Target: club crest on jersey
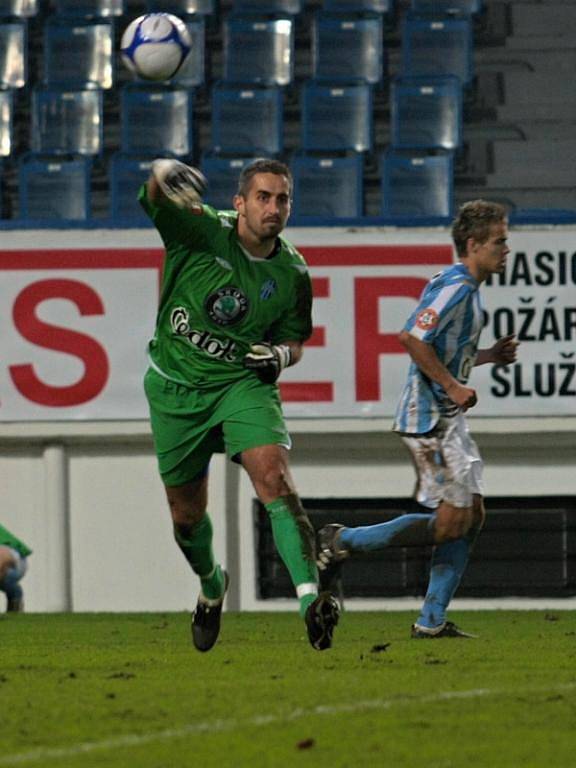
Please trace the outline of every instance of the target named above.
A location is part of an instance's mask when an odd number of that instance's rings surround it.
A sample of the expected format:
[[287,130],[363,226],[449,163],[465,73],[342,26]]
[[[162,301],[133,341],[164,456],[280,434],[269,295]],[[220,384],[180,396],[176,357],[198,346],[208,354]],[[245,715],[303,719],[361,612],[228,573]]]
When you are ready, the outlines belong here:
[[416,318],[416,326],[422,330],[427,331],[433,328],[438,324],[439,318],[438,314],[433,308],[426,308],[419,312]]
[[249,301],[242,291],[233,286],[225,286],[209,296],[205,303],[205,308],[211,320],[220,326],[226,326],[234,324],[240,321],[247,313],[249,306]]
[[264,282],[260,290],[260,297],[262,300],[266,300],[272,297],[276,293],[277,289],[277,283],[272,277]]

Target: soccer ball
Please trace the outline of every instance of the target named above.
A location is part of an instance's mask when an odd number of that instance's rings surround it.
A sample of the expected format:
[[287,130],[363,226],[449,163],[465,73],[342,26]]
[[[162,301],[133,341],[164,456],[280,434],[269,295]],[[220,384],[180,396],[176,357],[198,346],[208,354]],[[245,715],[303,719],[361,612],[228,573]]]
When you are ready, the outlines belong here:
[[132,73],[145,80],[161,81],[170,79],[177,73],[190,52],[192,43],[190,35],[183,21],[174,15],[167,13],[150,13],[139,17],[132,21],[125,30],[121,39],[121,54],[123,62]]

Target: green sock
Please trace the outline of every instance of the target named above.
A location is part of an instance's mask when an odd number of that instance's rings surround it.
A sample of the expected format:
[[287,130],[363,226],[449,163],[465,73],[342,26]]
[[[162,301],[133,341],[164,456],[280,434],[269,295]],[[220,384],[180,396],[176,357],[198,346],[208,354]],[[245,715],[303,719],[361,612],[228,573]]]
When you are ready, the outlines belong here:
[[186,526],[182,525],[174,526],[174,534],[176,542],[186,558],[192,569],[200,577],[202,594],[209,599],[218,599],[224,591],[224,580],[221,567],[216,564],[212,547],[213,530],[210,516],[206,514],[197,524]]
[[300,613],[303,617],[307,608],[316,599],[318,592],[318,576],[315,559],[314,531],[298,497],[293,494],[284,497],[280,497],[265,505],[270,517],[275,545],[289,572],[300,602]]

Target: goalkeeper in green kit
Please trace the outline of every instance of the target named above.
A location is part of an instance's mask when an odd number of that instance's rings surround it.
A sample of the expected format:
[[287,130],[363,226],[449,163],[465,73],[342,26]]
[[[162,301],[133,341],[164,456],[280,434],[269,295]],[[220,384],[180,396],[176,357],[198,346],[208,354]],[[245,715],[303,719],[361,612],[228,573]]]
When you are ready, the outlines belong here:
[[224,451],[246,469],[257,495],[269,513],[275,544],[290,574],[312,646],[319,651],[330,647],[339,612],[337,603],[329,593],[318,593],[314,532],[295,489],[288,463],[290,438],[285,425],[276,381],[284,368],[298,363],[311,332],[311,283],[306,264],[297,250],[280,236],[291,210],[292,178],[288,167],[275,160],[257,159],[242,170],[232,212],[217,211],[200,202],[207,183],[200,172],[176,160],[160,159],[153,162],[151,176],[140,192],[140,201],[162,237],[166,253],[155,335],[149,346],[150,367],[144,377],[155,447],[171,513],[176,542],[200,581],[200,594],[192,619],[192,639],[197,650],[208,651],[217,640],[228,575],[213,557],[211,520],[207,511],[208,467],[212,453]]

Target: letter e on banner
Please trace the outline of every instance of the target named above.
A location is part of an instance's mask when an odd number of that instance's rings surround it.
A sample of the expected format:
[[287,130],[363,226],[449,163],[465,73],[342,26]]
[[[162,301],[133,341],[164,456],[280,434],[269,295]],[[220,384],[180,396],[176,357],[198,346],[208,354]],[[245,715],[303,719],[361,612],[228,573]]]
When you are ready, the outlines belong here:
[[72,355],[80,359],[84,365],[84,373],[81,379],[72,385],[64,386],[48,385],[38,377],[32,364],[21,364],[8,367],[15,386],[22,396],[35,403],[51,407],[68,407],[83,404],[95,398],[104,388],[109,376],[109,363],[106,351],[95,339],[79,332],[44,322],[37,316],[37,309],[44,300],[63,299],[73,302],[77,307],[81,315],[104,315],[104,306],[99,296],[93,288],[82,282],[66,279],[51,279],[36,282],[29,285],[19,294],[15,301],[13,311],[14,324],[19,333],[29,342],[43,348]]

